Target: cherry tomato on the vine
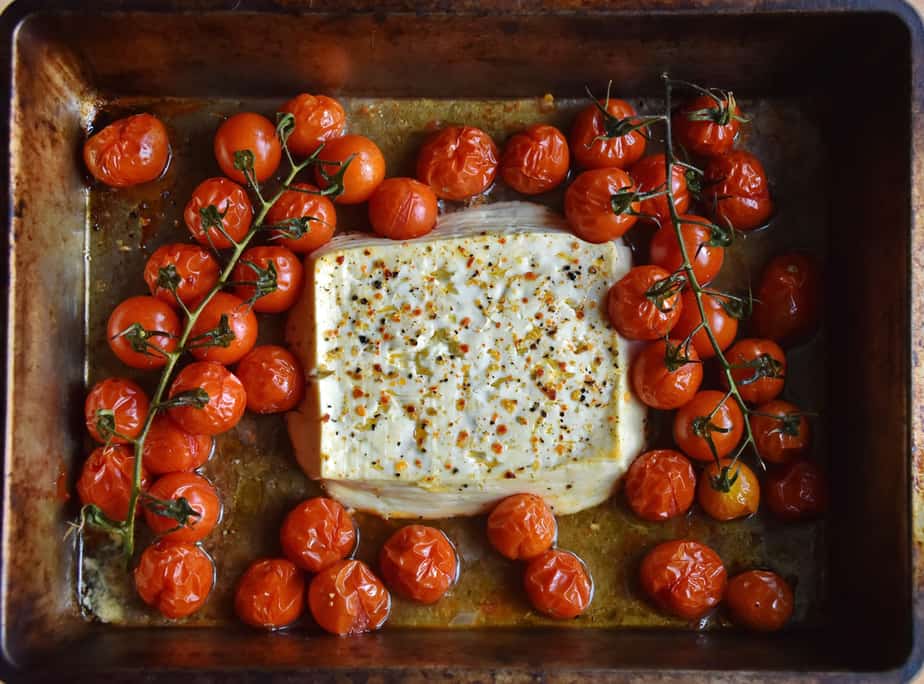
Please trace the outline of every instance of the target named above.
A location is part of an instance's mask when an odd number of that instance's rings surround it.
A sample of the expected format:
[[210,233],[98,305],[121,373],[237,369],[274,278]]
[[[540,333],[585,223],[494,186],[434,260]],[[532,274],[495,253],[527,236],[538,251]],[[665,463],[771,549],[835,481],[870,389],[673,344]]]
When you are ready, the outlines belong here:
[[248,183],[244,173],[235,167],[235,157],[238,152],[249,151],[252,155],[252,167],[254,176],[259,183],[270,178],[278,168],[282,154],[281,144],[276,134],[276,126],[267,118],[258,114],[246,112],[231,116],[219,126],[214,139],[214,154],[223,174],[240,183]]
[[[667,191],[665,157],[663,153],[642,157],[629,171],[630,175],[634,181],[639,192],[645,194],[656,192]],[[687,184],[685,169],[678,164],[672,164],[672,191],[675,208],[678,214],[683,214],[689,207],[691,199]],[[654,197],[640,201],[639,213],[657,217],[658,222],[671,220],[667,194]]]
[[[169,407],[169,415],[181,428],[193,434],[218,435],[235,427],[242,417],[246,407],[246,394],[241,381],[223,366],[217,363],[204,361],[190,364],[180,371],[171,385],[169,397],[175,402],[182,397],[182,405]],[[205,403],[199,403],[202,398]]]
[[217,261],[209,251],[199,246],[183,243],[175,243],[160,246],[147,261],[144,272],[144,278],[152,295],[172,306],[177,306],[177,298],[187,305],[205,296],[218,282],[220,274],[220,267]]
[[86,397],[84,408],[86,426],[93,439],[101,443],[126,443],[140,435],[149,410],[149,400],[142,388],[132,381],[124,378],[107,378],[94,385]]
[[143,445],[143,460],[145,465],[152,474],[159,475],[175,472],[196,470],[207,461],[212,451],[213,441],[212,436],[190,434],[179,426],[166,414],[158,414],[152,422]]
[[218,292],[210,300],[200,314],[192,328],[189,339],[188,347],[193,356],[200,360],[229,364],[236,363],[254,347],[258,332],[258,322],[251,306],[239,297],[223,292]]
[[251,202],[244,188],[228,179],[221,177],[214,177],[204,181],[195,188],[184,210],[184,221],[193,238],[202,246],[223,249],[233,246],[231,240],[241,242],[250,229],[253,211]]
[[733,150],[725,154],[711,159],[704,172],[703,187],[704,200],[714,213],[716,220],[724,224],[728,223],[735,229],[741,231],[749,231],[766,224],[773,212],[773,203],[770,196],[766,174],[759,160],[751,154],[742,150]]
[[331,184],[324,174],[332,178],[342,171],[342,165],[352,158],[342,178],[342,186],[343,192],[334,198],[334,202],[340,204],[357,204],[368,200],[385,178],[385,160],[378,146],[367,137],[356,135],[346,135],[327,142],[317,158],[329,163],[321,164],[315,167],[317,185],[324,190]]
[[722,459],[720,463],[710,462],[700,474],[697,492],[697,499],[700,505],[709,516],[720,521],[727,521],[749,516],[757,512],[760,499],[760,488],[756,475],[747,465],[741,462],[732,463],[731,459]]
[[294,155],[307,156],[311,154],[323,143],[342,135],[346,124],[346,115],[344,109],[337,100],[324,95],[314,95],[302,93],[286,102],[279,111],[294,114],[295,126],[287,141],[288,148]]
[[591,603],[594,588],[591,576],[583,562],[575,554],[561,550],[549,550],[534,558],[528,563],[524,575],[524,584],[526,592],[534,608],[545,615],[558,619],[567,619],[574,618],[584,612]]
[[[720,347],[723,351],[731,345],[738,332],[738,319],[730,315],[723,304],[724,298],[703,293],[702,301],[706,316],[706,322],[711,329]],[[672,331],[672,336],[684,341],[703,320],[696,302],[696,296],[692,289],[686,289],[681,297],[680,315]],[[705,360],[712,358],[716,355],[706,330],[701,327],[692,337],[692,345],[701,359]]]
[[160,120],[150,114],[138,114],[114,122],[89,138],[84,144],[83,157],[88,170],[98,180],[112,187],[126,187],[148,182],[161,176],[170,158],[170,145],[166,129]]
[[811,430],[809,422],[796,406],[781,400],[773,400],[758,406],[749,418],[757,452],[766,461],[780,464],[789,462],[806,454],[811,444]]
[[623,337],[635,340],[655,340],[666,336],[672,330],[679,319],[683,308],[680,290],[686,280],[680,279],[670,280],[671,274],[661,267],[652,265],[635,266],[608,291],[607,308],[610,322]]
[[304,392],[304,373],[298,360],[285,348],[274,345],[255,346],[238,364],[235,372],[246,390],[248,409],[258,414],[277,413],[293,410],[302,399]]
[[310,572],[318,572],[345,558],[352,553],[356,545],[357,534],[353,520],[344,507],[333,499],[317,497],[302,502],[289,512],[284,521],[280,531],[280,541],[284,555],[301,568]]
[[438,201],[436,195],[429,186],[410,178],[395,177],[387,179],[381,183],[369,199],[368,211],[370,223],[374,232],[389,239],[406,240],[422,236],[430,232],[436,224],[438,211]]
[[657,340],[649,343],[640,351],[632,362],[630,370],[632,386],[638,399],[651,408],[666,410],[678,408],[688,403],[698,391],[703,379],[703,369],[695,350],[692,346],[678,349],[679,341],[670,339],[671,351],[668,355],[668,344],[663,340]]
[[302,571],[288,560],[276,558],[267,558],[254,561],[247,569],[239,581],[235,593],[235,613],[245,623],[254,627],[270,629],[277,629],[288,626],[300,617],[305,607],[305,580]]
[[189,507],[199,515],[189,514],[178,518],[160,514],[151,502],[145,502],[144,514],[147,524],[155,534],[174,541],[193,542],[203,539],[209,535],[217,523],[222,509],[216,490],[210,482],[198,474],[186,472],[177,472],[164,475],[154,482],[148,491],[148,495],[167,502],[175,501],[181,498],[185,499]]
[[214,583],[215,570],[213,561],[202,549],[194,544],[161,539],[145,549],[134,572],[136,590],[145,603],[154,607],[169,619],[180,619],[193,614],[206,602]]
[[[707,219],[693,215],[681,215],[681,232],[686,253],[692,264],[694,273],[700,285],[705,285],[717,276],[724,262],[724,247],[712,243],[714,230]],[[665,221],[652,238],[650,245],[650,253],[651,261],[673,273],[682,267],[683,259],[675,229],[671,221]]]
[[792,590],[786,581],[773,571],[750,570],[742,573],[732,578],[727,585],[726,602],[733,623],[752,630],[764,632],[780,630],[789,620],[793,612],[794,598]]
[[505,183],[518,192],[528,195],[535,195],[550,191],[562,183],[568,173],[570,158],[567,139],[557,128],[546,124],[534,124],[522,132],[515,134],[506,143],[500,163],[500,175]]
[[[577,116],[570,135],[571,151],[579,166],[590,169],[603,168],[628,168],[642,157],[646,148],[646,139],[643,130],[629,130],[638,123],[635,109],[626,101],[614,98],[609,98],[586,106]],[[605,116],[601,109],[607,111]]]
[[529,560],[549,549],[554,543],[557,532],[557,524],[553,512],[541,497],[531,494],[517,494],[506,498],[496,505],[488,517],[487,526],[487,533],[490,543],[500,553],[511,560]]
[[[280,313],[289,309],[301,293],[304,275],[301,260],[289,249],[279,246],[262,246],[250,248],[244,251],[232,275],[232,279],[237,283],[253,282],[257,285],[236,285],[235,294],[243,300],[249,302],[256,295],[253,304],[253,310],[262,313]],[[271,261],[275,272],[274,277],[269,268]],[[275,280],[275,289],[270,290]]]
[[166,353],[175,351],[181,330],[180,321],[174,310],[160,299],[148,296],[134,296],[122,301],[113,311],[107,323],[107,340],[111,350],[122,362],[131,367],[142,369],[153,369],[163,367],[167,361]]
[[647,521],[662,521],[687,513],[694,500],[696,480],[690,460],[675,450],[652,450],[637,457],[627,472],[624,486],[627,503],[637,516]]
[[679,108],[672,117],[673,138],[688,152],[705,157],[717,156],[728,152],[732,147],[739,130],[742,115],[731,93],[718,93],[714,96],[704,95],[692,99]]
[[421,148],[417,161],[416,173],[418,180],[430,186],[438,197],[448,200],[461,201],[482,193],[489,188],[494,181],[498,170],[498,148],[489,135],[480,129],[466,126],[450,126],[431,135]]
[[324,630],[337,635],[354,635],[380,629],[387,619],[391,608],[391,597],[384,585],[365,564],[357,560],[341,560],[321,571],[312,579],[308,594],[308,604],[314,619]]
[[[93,451],[83,465],[76,487],[81,503],[85,505],[96,505],[112,521],[121,521],[127,518],[132,488],[135,458],[131,449],[123,445],[110,445],[99,447]],[[146,490],[148,483],[148,473],[142,466],[141,488]]]
[[742,437],[744,426],[742,412],[735,399],[721,392],[712,390],[705,390],[699,392],[675,414],[673,429],[674,441],[687,456],[700,461],[713,461],[715,457],[705,437],[709,434],[715,448],[715,454],[720,458],[724,458],[736,448]]
[[294,183],[289,190],[285,191],[267,212],[266,225],[279,225],[288,220],[307,217],[314,220],[308,221],[307,230],[304,234],[290,226],[273,232],[274,238],[279,240],[280,244],[298,254],[306,254],[326,244],[334,234],[337,224],[336,210],[332,202],[327,197],[317,194],[318,187],[307,183]]
[[[784,352],[774,341],[762,339],[746,338],[737,341],[726,353],[726,359],[733,367],[731,372],[742,398],[749,403],[763,403],[776,398],[782,391],[785,383],[786,361]],[[723,379],[723,384],[727,384],[727,379]]]
[[645,556],[640,567],[640,580],[644,591],[662,611],[687,620],[697,620],[703,617],[718,605],[725,593],[727,580],[726,570],[719,556],[706,545],[691,540],[673,540],[658,545]]
[[381,575],[387,586],[398,595],[424,604],[436,603],[456,581],[459,570],[459,562],[453,544],[443,532],[433,527],[421,525],[408,525],[395,532],[384,544],[379,554],[379,567]]
[[583,240],[594,243],[600,243],[619,238],[635,225],[638,219],[635,213],[639,208],[639,203],[633,200],[635,189],[634,183],[626,172],[617,168],[589,170],[581,173],[567,189],[565,195],[565,216],[572,231]]
[[756,293],[753,317],[754,328],[757,335],[774,340],[785,346],[789,346],[805,341],[814,331],[817,326],[821,305],[821,283],[817,262],[810,256],[800,253],[788,253],[776,257],[765,267]]
[[765,499],[772,513],[777,517],[785,521],[791,522],[816,518],[823,514],[827,507],[828,496],[826,479],[820,468],[811,461],[797,460],[768,472],[765,482]]

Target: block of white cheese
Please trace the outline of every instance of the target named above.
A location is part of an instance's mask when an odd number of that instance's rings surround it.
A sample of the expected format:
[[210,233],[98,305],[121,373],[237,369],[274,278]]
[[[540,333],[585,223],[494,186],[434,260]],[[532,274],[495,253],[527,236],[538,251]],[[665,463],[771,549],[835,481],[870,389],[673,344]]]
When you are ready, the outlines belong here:
[[308,382],[304,403],[286,419],[299,463],[310,477],[321,480],[329,494],[348,506],[386,516],[436,518],[480,513],[512,493],[529,492],[542,496],[557,513],[572,513],[604,501],[643,445],[645,411],[631,393],[628,378],[628,345],[607,323],[604,304],[607,289],[631,267],[630,251],[619,241],[591,245],[568,233],[559,215],[536,205],[511,201],[446,215],[428,237],[402,242],[361,235],[341,235],[306,259],[306,290],[290,316],[287,337],[305,365]]

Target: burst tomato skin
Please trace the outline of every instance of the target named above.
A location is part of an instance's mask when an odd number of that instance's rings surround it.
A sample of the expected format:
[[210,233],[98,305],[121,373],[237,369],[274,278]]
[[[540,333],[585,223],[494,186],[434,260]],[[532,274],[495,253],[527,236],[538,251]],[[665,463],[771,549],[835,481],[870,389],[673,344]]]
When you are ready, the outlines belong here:
[[[142,388],[132,381],[124,378],[107,378],[95,384],[86,397],[84,409],[86,427],[95,441],[102,443],[112,443],[123,444],[140,435],[149,410],[149,400]],[[114,430],[122,436],[101,434],[97,425],[97,411],[112,411],[115,423]]]
[[765,267],[755,298],[753,321],[755,331],[758,336],[776,341],[784,346],[790,346],[803,342],[812,335],[817,326],[821,307],[821,282],[817,262],[810,256],[800,253],[789,253],[777,256]]
[[812,519],[821,516],[827,508],[828,496],[826,479],[820,468],[810,461],[796,460],[777,469],[771,470],[767,475],[765,483],[765,499],[772,513],[778,518],[787,522],[793,522]]
[[416,171],[418,180],[430,186],[438,197],[445,200],[462,201],[483,193],[493,184],[498,170],[498,149],[491,137],[481,129],[465,126],[450,126],[435,133],[423,144],[418,156]]
[[[229,248],[233,245],[224,232],[236,242],[241,242],[250,229],[253,212],[252,205],[244,188],[228,179],[221,177],[213,177],[205,180],[196,187],[184,210],[184,221],[190,233],[197,242],[204,247],[213,247],[217,249]],[[210,206],[214,207],[219,215],[224,233],[213,225],[204,229],[202,211],[207,210]]]
[[383,580],[392,591],[405,598],[427,605],[435,603],[444,596],[457,579],[459,570],[458,558],[453,544],[443,532],[435,528],[422,525],[408,525],[395,532],[382,547],[379,557],[379,569]]
[[733,622],[738,625],[751,630],[765,632],[776,631],[784,627],[792,615],[794,604],[793,591],[784,579],[774,572],[757,570],[752,570],[741,573],[730,580],[727,588],[726,603]]
[[[785,353],[773,340],[746,338],[737,341],[726,353],[726,359],[730,364],[735,365],[755,362],[764,355],[768,356],[779,365],[779,377],[763,376],[753,380],[758,374],[754,368],[733,368],[731,372],[743,399],[750,403],[764,403],[775,399],[783,390],[785,381],[786,365]],[[727,380],[722,381],[727,384]]]
[[226,316],[233,338],[224,346],[190,346],[190,352],[199,361],[212,361],[223,364],[233,364],[245,356],[255,345],[258,332],[258,324],[256,316],[250,306],[239,297],[223,292],[218,292],[211,299],[202,311],[192,328],[189,339],[191,343],[198,337],[216,329],[220,324],[222,316]]
[[[733,465],[731,459],[722,459],[720,467],[714,462],[707,464],[700,476],[697,492],[697,500],[706,513],[716,520],[727,521],[750,516],[757,512],[760,499],[760,488],[756,475],[747,465],[739,461]],[[718,490],[713,484],[714,479],[720,476],[721,468],[728,468],[727,480],[735,479],[727,492]]]
[[380,184],[369,200],[368,210],[370,223],[374,232],[381,236],[397,240],[407,240],[422,236],[430,232],[437,223],[438,201],[436,195],[430,187],[411,178],[394,177],[387,179]]
[[530,560],[551,548],[555,540],[557,532],[557,524],[553,512],[541,497],[531,494],[516,494],[502,500],[490,513],[487,523],[487,535],[492,546],[504,556],[512,560]]
[[[630,371],[632,385],[637,398],[649,407],[662,410],[670,410],[679,408],[691,401],[701,385],[703,377],[703,370],[695,350],[692,346],[681,353],[685,353],[690,361],[673,370],[668,368],[665,359],[667,348],[665,341],[657,340],[649,343],[641,350],[631,364]],[[677,345],[679,340],[670,340],[671,345]]]
[[212,437],[207,435],[192,435],[180,427],[166,414],[158,414],[152,422],[143,446],[143,460],[145,465],[152,474],[157,475],[183,471],[192,471],[203,465],[208,459],[212,451],[213,441]]
[[[334,205],[327,197],[289,189],[285,191],[267,213],[266,221],[267,225],[277,225],[288,219],[311,217],[317,220],[309,221],[309,232],[297,239],[281,237],[278,243],[298,254],[307,254],[329,242],[336,230],[337,218]],[[319,190],[316,186],[306,183],[294,183],[291,187],[313,192]],[[279,238],[281,231],[274,231],[274,237]]]
[[315,620],[325,631],[342,636],[359,634],[376,630],[382,627],[389,615],[391,606],[390,594],[382,583],[365,564],[357,560],[342,560],[321,571],[312,579],[308,594],[308,605]]
[[524,584],[526,592],[534,608],[544,615],[558,619],[569,619],[577,617],[585,611],[592,601],[594,590],[593,581],[585,565],[575,554],[561,550],[549,550],[532,559],[528,564],[524,574]]
[[352,154],[353,158],[343,176],[343,192],[334,199],[335,203],[348,205],[361,203],[369,199],[375,190],[385,178],[385,160],[378,146],[367,137],[356,135],[346,135],[332,140],[326,143],[318,158],[329,163],[316,166],[316,181],[319,188],[326,189],[329,184],[321,172],[322,167],[331,177],[341,169],[336,163],[346,163]]
[[157,179],[164,171],[170,158],[170,146],[167,131],[162,122],[151,114],[138,114],[114,122],[89,138],[83,146],[83,158],[88,170],[99,181],[113,187],[126,187],[144,183]]
[[[704,293],[702,299],[707,321],[720,347],[724,351],[732,344],[737,334],[739,326],[738,320],[729,314],[723,306],[721,298]],[[696,301],[696,294],[690,289],[686,289],[681,296],[680,314],[672,332],[672,336],[680,340],[686,339],[702,320]],[[713,358],[716,354],[706,331],[701,328],[692,336],[692,345],[701,360]]]
[[203,606],[213,586],[215,570],[213,561],[202,549],[194,544],[160,539],[144,550],[133,573],[137,592],[145,603],[154,607],[169,619],[178,619],[190,616]]
[[654,340],[667,336],[675,326],[681,315],[682,309],[681,295],[678,291],[659,302],[645,295],[651,287],[670,277],[670,273],[660,267],[652,265],[643,265],[634,267],[608,291],[607,308],[610,322],[621,336],[634,340]]
[[306,157],[311,154],[322,144],[343,134],[346,123],[346,116],[343,106],[336,100],[324,95],[314,95],[302,93],[285,103],[280,111],[290,113],[295,117],[295,126],[287,141],[288,147],[293,154]]
[[[217,284],[220,274],[219,264],[210,252],[201,247],[184,243],[175,243],[160,246],[147,261],[144,272],[144,278],[151,294],[170,306],[177,307],[177,298],[187,305],[203,297]],[[160,271],[172,266],[179,278],[179,283],[176,288],[176,296],[168,288],[160,287],[158,283]]]
[[[131,494],[135,461],[132,449],[123,445],[101,446],[94,450],[85,462],[76,486],[82,505],[96,505],[112,521],[121,521],[127,518]],[[148,489],[148,472],[142,467],[141,489]]]
[[[673,138],[687,151],[700,156],[707,157],[717,156],[728,152],[732,147],[741,125],[737,119],[730,117],[728,123],[722,124],[712,121],[691,121],[688,117],[689,113],[699,110],[716,108],[718,104],[711,96],[703,95],[686,102],[672,117]],[[736,104],[733,109],[733,114],[737,116],[742,115]],[[729,107],[726,99],[723,107]]]
[[649,521],[662,521],[685,514],[693,503],[696,486],[696,480],[690,460],[675,450],[653,450],[640,455],[632,464],[627,472],[624,487],[628,505],[639,518]]
[[266,629],[279,629],[294,623],[301,615],[305,606],[305,580],[302,571],[287,559],[265,558],[254,561],[247,569],[239,581],[235,593],[235,612],[241,621],[251,626]]
[[269,179],[278,168],[282,154],[282,148],[276,133],[276,126],[262,115],[247,112],[234,115],[225,120],[219,127],[214,138],[214,154],[223,174],[235,181],[247,184],[247,179],[244,173],[235,168],[234,162],[235,152],[249,150],[253,155],[253,172],[258,182],[263,182]]
[[321,497],[316,497],[302,502],[289,512],[284,521],[280,531],[280,541],[284,555],[301,568],[310,572],[316,573],[330,567],[352,553],[356,545],[357,534],[354,522],[344,507],[332,499]]
[[[581,173],[567,189],[565,195],[565,216],[572,231],[583,240],[594,243],[601,243],[621,237],[637,223],[637,216],[628,212],[614,213],[610,197],[621,190],[634,191],[635,187],[629,175],[623,170],[615,168],[589,170]],[[639,203],[633,202],[629,204],[632,211],[638,211]]]
[[705,390],[699,392],[675,414],[673,429],[674,441],[687,456],[695,460],[704,461],[713,461],[714,457],[706,440],[694,432],[694,421],[700,417],[707,417],[716,407],[720,406],[709,422],[728,432],[712,431],[711,434],[718,457],[723,458],[731,453],[740,441],[744,428],[741,410],[734,398],[730,397],[724,400],[725,393],[713,390]]
[[567,139],[557,128],[544,124],[534,124],[522,132],[511,137],[505,146],[500,165],[500,175],[505,183],[518,192],[528,195],[534,195],[548,192],[562,183],[568,173],[570,158]]
[[809,422],[804,415],[798,416],[793,428],[794,434],[789,434],[782,422],[769,416],[784,416],[801,413],[797,406],[781,400],[773,400],[758,406],[755,413],[750,416],[751,429],[755,439],[757,451],[764,460],[771,463],[782,464],[790,462],[806,454],[811,444],[811,428]]
[[[294,253],[285,247],[275,246],[262,246],[248,248],[242,255],[232,274],[232,279],[237,282],[254,281],[259,275],[250,264],[254,264],[260,269],[266,269],[272,261],[276,274],[276,290],[257,298],[253,303],[253,310],[262,313],[281,313],[292,307],[300,294],[303,286],[304,274],[302,263]],[[253,285],[240,285],[235,288],[235,294],[241,299],[249,302],[257,290]]]
[[769,190],[766,173],[761,163],[754,155],[742,150],[733,150],[725,154],[711,159],[704,172],[704,199],[709,207],[714,207],[716,221],[729,224],[735,229],[741,231],[750,231],[766,224],[773,213],[773,204]]
[[717,606],[725,594],[727,579],[726,571],[720,557],[709,546],[690,540],[673,540],[658,545],[645,556],[640,567],[640,580],[644,591],[661,610],[667,613],[690,621],[702,618]]
[[186,472],[175,472],[162,476],[152,484],[149,491],[150,496],[166,501],[185,498],[190,506],[199,513],[199,517],[189,516],[181,528],[178,521],[170,517],[159,515],[146,507],[144,511],[146,522],[153,532],[165,539],[183,542],[194,542],[202,540],[210,534],[220,518],[222,507],[216,491],[210,482],[198,474]]
[[[637,187],[639,192],[644,193],[666,190],[666,173],[665,158],[663,152],[645,157],[632,166],[629,172]],[[672,184],[671,188],[676,210],[680,215],[686,212],[689,207],[691,199],[683,167],[673,163],[672,168]],[[644,200],[640,203],[639,213],[654,216],[661,222],[670,220],[670,213],[667,195],[662,195]]]
[[[692,263],[694,275],[701,285],[708,284],[717,276],[724,262],[724,247],[707,244],[712,236],[709,228],[705,224],[710,224],[706,219],[695,215],[681,215],[681,231],[686,252]],[[660,266],[673,273],[682,267],[683,261],[674,226],[670,221],[665,221],[652,238],[650,245],[650,255],[652,263]]]
[[[586,169],[613,168],[625,169],[631,166],[643,156],[646,148],[646,140],[641,130],[632,131],[622,136],[610,138],[604,137],[606,132],[603,114],[595,104],[590,104],[579,113],[571,130],[570,140],[572,153],[578,165]],[[611,98],[607,101],[601,99],[598,104],[605,109],[609,115],[617,119],[635,118],[636,111],[627,101]]]
[[235,372],[246,390],[248,410],[261,414],[285,412],[294,409],[300,402],[304,394],[304,374],[299,362],[287,349],[274,345],[255,346],[238,364]]
[[208,396],[208,403],[202,408],[191,406],[170,407],[169,415],[181,428],[194,435],[217,435],[232,429],[240,421],[246,406],[246,393],[239,379],[223,366],[217,363],[203,361],[190,364],[181,370],[172,383],[169,394],[171,398],[182,392],[202,388]]
[[[174,310],[159,299],[148,296],[130,297],[119,304],[113,311],[107,323],[107,340],[112,351],[121,361],[130,367],[141,369],[154,369],[164,366],[167,360],[165,355],[157,350],[169,353],[175,351],[180,331],[180,322]],[[135,323],[148,331],[163,333],[150,336],[146,341],[156,349],[147,348],[145,352],[136,351],[125,334]]]

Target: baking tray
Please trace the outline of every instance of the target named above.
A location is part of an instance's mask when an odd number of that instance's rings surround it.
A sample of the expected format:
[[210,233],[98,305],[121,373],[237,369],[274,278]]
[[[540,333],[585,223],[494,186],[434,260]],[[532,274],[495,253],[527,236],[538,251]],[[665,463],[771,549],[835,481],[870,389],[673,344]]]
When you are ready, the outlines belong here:
[[[921,663],[918,639],[920,565],[914,557],[922,536],[919,462],[921,372],[915,362],[924,319],[917,293],[923,282],[919,182],[921,21],[911,7],[898,3],[674,3],[591,3],[376,3],[293,2],[99,3],[73,13],[67,3],[15,3],[3,16],[10,141],[8,263],[5,465],[2,611],[4,652],[10,680],[26,678],[169,676],[173,670],[315,679],[433,677],[450,679],[529,678],[569,679],[607,675],[699,680],[709,671],[757,678],[904,679]],[[227,625],[202,629],[125,629],[84,622],[76,605],[73,551],[60,541],[74,504],[64,500],[83,452],[81,409],[86,380],[94,374],[83,344],[93,333],[92,264],[86,259],[99,249],[99,206],[87,192],[78,153],[87,125],[106,102],[157,97],[207,101],[283,97],[311,89],[372,98],[534,98],[548,91],[565,100],[611,76],[624,94],[658,95],[657,75],[661,70],[730,88],[753,101],[780,98],[805,102],[817,118],[830,163],[817,180],[829,220],[804,229],[824,239],[828,256],[826,417],[834,498],[827,537],[828,621],[766,638],[726,631],[611,629],[391,630],[355,640],[305,634],[265,635]],[[793,144],[784,127],[776,127],[779,145]]]

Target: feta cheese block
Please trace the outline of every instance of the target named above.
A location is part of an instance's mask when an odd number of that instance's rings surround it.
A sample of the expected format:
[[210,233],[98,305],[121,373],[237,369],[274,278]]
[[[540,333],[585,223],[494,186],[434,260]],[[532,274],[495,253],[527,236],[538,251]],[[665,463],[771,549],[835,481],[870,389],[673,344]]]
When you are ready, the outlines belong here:
[[300,466],[342,504],[388,517],[438,518],[481,513],[508,495],[525,491],[541,495],[559,515],[575,512],[604,501],[644,444],[645,409],[631,394],[628,377],[629,344],[609,327],[605,311],[605,293],[631,266],[630,250],[620,241],[594,245],[573,237],[558,214],[534,204],[509,201],[445,215],[431,235],[404,242],[359,235],[340,235],[306,259],[306,290],[289,317],[287,337],[304,364],[308,380],[304,402],[286,420]]

